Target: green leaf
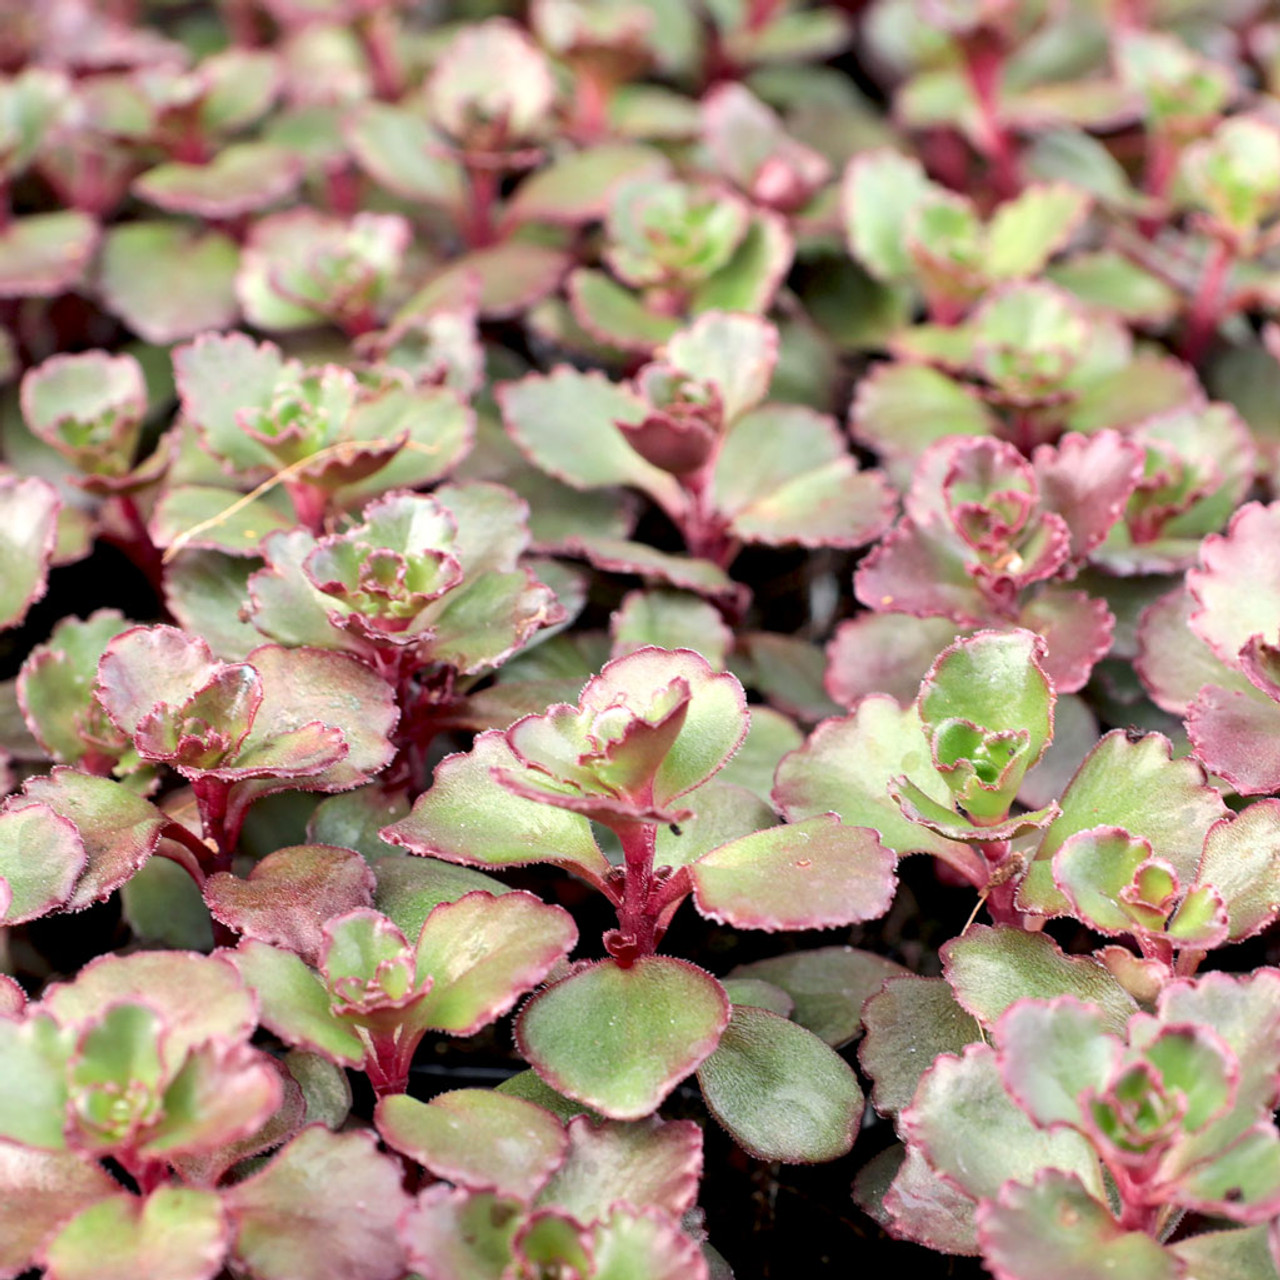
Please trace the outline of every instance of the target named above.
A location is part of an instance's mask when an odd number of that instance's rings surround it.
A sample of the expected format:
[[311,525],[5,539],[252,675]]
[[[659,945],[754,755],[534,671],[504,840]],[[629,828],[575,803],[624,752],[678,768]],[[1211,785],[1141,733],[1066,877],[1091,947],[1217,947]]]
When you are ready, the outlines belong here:
[[351,111],[344,122],[343,135],[357,162],[381,187],[407,200],[451,210],[461,209],[464,201],[465,181],[461,166],[447,153],[444,139],[419,112],[383,102],[364,101]]
[[373,868],[376,881],[374,904],[380,912],[390,918],[407,938],[418,938],[426,919],[438,905],[459,901],[465,894],[480,891],[494,896],[510,892],[510,888],[494,878],[468,867],[447,863],[436,859],[408,856],[392,851],[391,856],[380,857]]
[[518,769],[520,764],[501,733],[490,731],[477,736],[470,752],[447,757],[437,766],[432,787],[417,800],[409,816],[383,830],[383,837],[414,852],[465,864],[492,867],[515,866],[544,861],[584,874],[591,883],[601,884],[611,868],[593,839],[588,821],[578,814],[512,795],[491,779],[494,768]]
[[1279,1273],[1268,1246],[1266,1227],[1259,1226],[1232,1230],[1214,1230],[1186,1238],[1168,1246],[1168,1250],[1186,1266],[1188,1274],[1199,1280],[1275,1280]]
[[911,1146],[919,1145],[932,1168],[977,1200],[993,1199],[1008,1180],[1026,1181],[1045,1168],[1081,1175],[1089,1189],[1101,1193],[1102,1183],[1096,1158],[1086,1140],[1072,1130],[1041,1131],[1009,1097],[999,1073],[995,1051],[985,1045],[969,1045],[961,1057],[941,1056],[923,1076],[910,1107],[900,1114],[900,1127]]
[[705,1280],[707,1264],[698,1245],[669,1219],[620,1205],[613,1208],[609,1218],[595,1226],[592,1243],[595,1260],[594,1280]]
[[1118,827],[1151,843],[1152,855],[1171,863],[1183,883],[1194,883],[1197,857],[1209,827],[1228,813],[1221,797],[1206,781],[1202,768],[1190,759],[1173,760],[1170,742],[1159,734],[1149,734],[1133,742],[1123,730],[1114,730],[1101,739],[1084,761],[1061,800],[1062,813],[1047,830],[1018,893],[1019,908],[1048,916],[1069,911],[1067,900],[1052,882],[1052,858],[1071,835],[1102,825]]
[[260,1022],[289,1043],[311,1049],[339,1065],[359,1067],[365,1059],[365,1045],[352,1030],[332,1013],[329,993],[321,977],[294,954],[260,942],[245,940],[230,956],[258,998]]
[[64,1132],[67,1101],[66,1075],[68,1062],[74,1049],[74,1035],[60,1029],[51,1018],[42,1014],[34,1014],[20,1022],[6,1017],[0,1019],[0,1072],[5,1083],[0,1093],[0,1138],[29,1146],[60,1152],[67,1145]]
[[264,444],[250,436],[241,425],[240,412],[253,408],[267,410],[287,369],[280,349],[270,342],[256,343],[244,333],[206,333],[172,353],[175,378],[184,414],[191,420],[208,450],[241,472],[259,468],[277,469],[276,459]]
[[290,150],[270,142],[246,142],[223,147],[208,163],[192,164],[172,161],[158,165],[135,180],[131,188],[136,195],[168,212],[190,214],[208,220],[232,219],[276,204],[292,194],[302,178],[302,166]]
[[1071,1173],[1056,1169],[1043,1169],[1030,1186],[1010,1181],[997,1198],[982,1205],[978,1212],[978,1229],[985,1259],[997,1280],[1110,1280],[1117,1275],[1136,1280],[1175,1280],[1184,1273],[1175,1258],[1144,1232],[1123,1230],[1108,1208]]
[[539,1196],[538,1204],[562,1210],[583,1224],[607,1218],[611,1207],[620,1201],[661,1211],[677,1219],[694,1208],[702,1162],[703,1137],[700,1127],[692,1121],[663,1121],[656,1117],[630,1122],[600,1121],[582,1115],[568,1123],[568,1149],[563,1162]]
[[861,1007],[866,1033],[860,1052],[861,1065],[874,1081],[872,1101],[881,1114],[896,1114],[910,1103],[924,1071],[942,1054],[958,1054],[983,1036],[980,1025],[956,1000],[948,984],[942,979],[892,975]]
[[653,1112],[681,1079],[692,1073],[714,1049],[728,1021],[730,1005],[720,984],[698,967],[670,957],[645,956],[626,969],[610,959],[591,964],[534,996],[524,1007],[515,1027],[520,1052],[552,1087],[614,1119],[637,1119]]
[[732,425],[716,459],[711,482],[716,508],[729,517],[734,534],[746,541],[775,545],[856,546],[871,540],[885,529],[896,505],[887,484],[877,471],[861,472],[847,452],[832,419],[797,405],[767,405],[747,413]]
[[1084,191],[1059,183],[1050,185],[1035,184],[1027,187],[1015,198],[999,206],[987,229],[987,254],[984,266],[989,278],[999,280],[1038,275],[1052,255],[1065,246],[1089,211],[1090,199]]
[[45,594],[50,560],[54,552],[60,501],[52,485],[36,476],[23,479],[3,475],[0,479],[0,629],[15,626],[23,621],[30,606]]
[[914,267],[906,248],[903,234],[911,211],[934,188],[918,161],[890,149],[880,149],[857,156],[850,164],[843,179],[842,206],[845,233],[852,255],[877,279],[890,284],[914,278]]
[[766,397],[778,358],[778,331],[774,325],[755,316],[709,311],[699,316],[692,325],[676,334],[666,343],[663,352],[665,362],[700,381],[714,384],[720,392],[725,422],[732,423],[743,413],[757,406]]
[[210,1280],[220,1272],[230,1236],[218,1195],[212,1191],[162,1186],[143,1199],[127,1194],[114,1195],[82,1211],[64,1227],[43,1251],[48,1275],[55,1280]]
[[438,1183],[422,1192],[405,1216],[398,1232],[407,1252],[408,1264],[427,1277],[434,1272],[451,1280],[500,1280],[513,1262],[513,1242],[528,1220],[523,1206],[512,1200],[505,1200],[488,1193],[473,1194]]
[[0,298],[51,297],[77,285],[82,279],[99,241],[99,227],[92,217],[80,211],[64,211],[32,215],[11,220],[0,233]]
[[610,348],[646,356],[667,341],[680,329],[678,319],[647,310],[639,297],[600,270],[580,268],[571,272],[566,286],[573,317],[592,338]]
[[87,863],[86,850],[73,822],[58,814],[47,804],[33,802],[25,805],[20,802],[17,808],[7,804],[0,812],[0,908],[0,921],[7,925],[37,918],[66,903]]
[[974,884],[985,884],[988,871],[981,857],[967,846],[941,837],[907,819],[889,796],[889,783],[899,776],[908,775],[928,796],[945,804],[950,794],[943,779],[934,770],[927,742],[915,706],[903,708],[888,696],[874,695],[864,698],[852,716],[824,721],[801,748],[784,758],[777,770],[774,800],[791,821],[833,811],[848,825],[876,829],[884,846],[903,856],[915,852],[928,852],[955,866]]
[[771,308],[776,294],[791,265],[795,246],[784,220],[773,212],[757,211],[740,243],[728,262],[695,289],[691,306],[696,314],[715,310],[763,314]]
[[0,1274],[16,1276],[32,1265],[39,1247],[82,1210],[119,1192],[119,1184],[99,1166],[78,1154],[44,1151],[0,1140],[0,1183],[6,1191],[0,1202]]
[[214,939],[209,913],[199,889],[186,868],[161,855],[151,859],[141,867],[121,889],[121,907],[125,919],[138,939],[170,948],[206,952],[213,951]]
[[[409,811],[409,801],[403,792],[385,789],[377,783],[325,798],[315,808],[308,822],[306,834],[309,841],[354,849],[372,863],[391,855],[400,856],[398,850],[379,836],[378,831],[389,822],[403,818]],[[417,928],[406,931],[409,936],[416,936]]]
[[699,1079],[708,1108],[740,1145],[757,1158],[794,1163],[812,1163],[838,1158],[851,1148],[861,1120],[864,1101],[854,1072],[834,1051],[806,1029],[763,1009],[736,1006],[715,1051],[699,1068]]
[[697,909],[706,917],[741,928],[757,928],[771,931],[831,927],[874,919],[889,909],[896,887],[895,858],[866,827],[847,827],[830,813],[747,835],[708,852],[689,867]]
[[632,393],[597,374],[581,373],[563,366],[547,376],[535,375],[499,387],[498,396],[508,433],[534,464],[573,487],[587,489],[614,485],[641,488],[667,509],[681,509],[684,500],[676,480],[640,457],[613,424],[618,420],[639,420],[645,413],[645,405]]
[[124,955],[106,954],[87,964],[72,982],[55,984],[46,989],[42,1004],[62,1025],[83,1025],[95,1019],[102,1009],[121,1002],[135,1002],[147,1005],[163,1015],[166,1025],[166,1052],[175,1061],[207,1040],[244,1041],[257,1025],[255,1002],[234,964],[223,954],[207,957],[189,953],[148,951]]
[[1118,1064],[1122,1043],[1109,1033],[1108,1022],[1101,1008],[1066,997],[1047,1002],[1036,999],[1017,1000],[1000,1019],[996,1031],[1001,1074],[1008,1090],[1021,1108],[1041,1127],[1064,1125],[1084,1130],[1088,1097],[1105,1091]]
[[716,669],[723,669],[733,638],[719,611],[710,604],[688,593],[663,589],[630,591],[612,617],[610,629],[613,639],[612,656],[617,657],[648,646],[670,649],[687,648],[697,651]]
[[1280,909],[1280,817],[1280,800],[1264,799],[1249,806],[1233,819],[1216,822],[1206,835],[1196,880],[1198,884],[1210,885],[1221,894],[1228,916],[1231,941],[1238,941],[1262,931],[1273,921]]
[[606,214],[613,191],[620,182],[648,172],[657,180],[668,175],[670,165],[661,152],[651,147],[626,143],[605,143],[562,155],[521,182],[512,198],[503,209],[503,221],[510,224],[542,221],[572,225],[601,220]]
[[213,917],[245,937],[273,944],[315,963],[324,944],[323,927],[331,918],[359,908],[372,906],[374,879],[371,869],[358,852],[329,845],[299,845],[276,850],[254,865],[245,880],[223,871],[211,876],[204,885],[204,896]]
[[240,251],[230,236],[170,221],[142,221],[113,226],[104,239],[100,270],[100,284],[106,308],[147,341],[164,345],[210,330],[225,329],[235,324],[240,314],[234,286]]
[[10,799],[6,811],[18,813],[30,805],[47,805],[53,812],[75,825],[88,861],[63,909],[76,912],[104,899],[127,881],[154,853],[168,820],[157,807],[119,783],[58,765],[49,776],[29,779],[21,796]]
[[482,892],[470,892],[455,902],[439,904],[425,920],[416,948],[418,981],[430,976],[431,986],[420,1009],[424,1023],[458,1036],[470,1036],[509,1010],[519,997],[544,980],[576,943],[578,934],[572,917],[560,907],[544,904],[528,892],[518,891],[496,896]]
[[459,1089],[438,1094],[427,1104],[404,1095],[385,1097],[378,1104],[375,1119],[379,1133],[389,1145],[426,1167],[436,1176],[473,1191],[487,1191],[525,1201],[532,1200],[563,1160],[570,1143],[559,1121],[547,1111],[521,1099],[484,1089]]
[[1067,956],[1050,936],[1009,927],[973,926],[962,935],[946,943],[941,952],[945,974],[960,1004],[985,1026],[992,1027],[1004,1011],[1020,998],[1047,999],[1068,995],[1097,1006],[1104,1013],[1107,1030],[1123,1034],[1129,1018],[1138,1009],[1132,998],[1104,966],[1089,956]]
[[784,991],[795,1002],[791,1018],[837,1049],[857,1036],[862,1026],[862,1008],[868,999],[880,991],[886,979],[908,973],[901,965],[873,953],[844,946],[831,946],[797,951],[735,967],[727,979],[739,981],[761,980]]
[[223,1203],[236,1231],[234,1258],[258,1280],[290,1280],[305,1275],[310,1280],[399,1280],[406,1266],[396,1233],[396,1223],[412,1202],[401,1186],[400,1164],[378,1152],[373,1137],[366,1132],[332,1133],[320,1126],[311,1126],[291,1141],[263,1170],[223,1192]]

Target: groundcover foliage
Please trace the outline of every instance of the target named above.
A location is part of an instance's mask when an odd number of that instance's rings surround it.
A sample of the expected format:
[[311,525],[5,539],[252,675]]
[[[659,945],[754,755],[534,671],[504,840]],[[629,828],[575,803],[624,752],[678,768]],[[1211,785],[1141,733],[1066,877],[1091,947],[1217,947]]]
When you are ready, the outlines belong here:
[[701,1280],[851,1273],[894,1263],[1008,1280],[1280,1280],[1280,960],[1268,938],[1280,907],[1280,12],[1264,0],[889,0],[816,6],[800,0],[220,0],[9,0],[0,17],[0,1280]]

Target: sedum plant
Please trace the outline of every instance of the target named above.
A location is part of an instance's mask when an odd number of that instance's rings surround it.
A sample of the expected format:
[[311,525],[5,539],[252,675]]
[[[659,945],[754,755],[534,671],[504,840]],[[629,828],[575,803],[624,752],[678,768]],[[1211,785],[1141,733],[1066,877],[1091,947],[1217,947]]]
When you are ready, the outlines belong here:
[[485,0],[230,0],[218,5],[49,0],[0,8],[0,1280],[749,1280],[891,1268],[924,1245],[960,1280],[1280,1280],[1274,924],[1280,908],[1280,325],[1280,20],[1263,0],[1052,5],[1039,0]]

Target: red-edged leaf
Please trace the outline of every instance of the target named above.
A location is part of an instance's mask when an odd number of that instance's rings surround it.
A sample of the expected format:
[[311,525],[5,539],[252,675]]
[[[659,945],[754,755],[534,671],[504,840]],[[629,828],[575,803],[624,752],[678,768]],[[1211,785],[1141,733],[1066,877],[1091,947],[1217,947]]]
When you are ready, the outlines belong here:
[[478,890],[434,909],[424,923],[416,947],[418,981],[430,977],[432,985],[420,1009],[424,1023],[459,1036],[471,1035],[510,1009],[519,997],[541,982],[576,943],[578,934],[571,915],[559,907],[545,904],[522,890],[495,896]]
[[373,1137],[365,1132],[334,1134],[322,1126],[311,1126],[291,1141],[264,1169],[223,1193],[223,1202],[235,1231],[234,1258],[260,1280],[400,1280],[406,1262],[394,1228],[411,1201],[402,1188],[399,1164],[378,1152]]
[[32,1266],[38,1250],[59,1228],[82,1210],[103,1199],[119,1193],[121,1186],[98,1165],[74,1154],[39,1150],[0,1140],[0,1185],[5,1189],[0,1201],[0,1277],[11,1280]]
[[371,866],[354,850],[327,845],[300,845],[277,850],[255,864],[245,881],[223,871],[209,878],[204,887],[205,900],[215,918],[245,936],[281,946],[314,965],[323,944],[322,926],[332,917],[373,904],[374,877]]
[[43,804],[75,825],[87,857],[86,866],[63,909],[75,911],[105,899],[130,878],[154,853],[168,819],[157,807],[115,781],[85,774],[64,766],[57,766],[48,777],[32,778],[24,786],[22,796],[11,798],[6,809],[15,812],[34,804]]
[[689,866],[697,909],[707,917],[742,928],[785,930],[830,927],[876,918],[889,908],[896,888],[895,855],[881,845],[874,831],[864,827],[847,827],[832,813],[758,832],[714,849]]
[[568,1124],[568,1149],[564,1161],[543,1190],[538,1203],[560,1208],[585,1225],[605,1218],[617,1202],[658,1209],[678,1219],[695,1204],[702,1165],[702,1130],[691,1121],[663,1121],[655,1117],[626,1123],[593,1120],[579,1115]]
[[163,1185],[144,1199],[121,1192],[82,1211],[42,1251],[48,1280],[210,1280],[221,1270],[230,1234],[218,1196],[213,1192]]
[[549,1112],[529,1102],[490,1090],[464,1089],[437,1094],[428,1104],[401,1094],[379,1100],[375,1118],[378,1130],[388,1144],[426,1167],[432,1174],[466,1188],[527,1201],[535,1196],[564,1158],[570,1142],[559,1120]]
[[517,1042],[523,1055],[552,1087],[613,1119],[638,1119],[653,1112],[674,1087],[712,1053],[729,1018],[729,1002],[720,984],[696,966],[670,957],[645,956],[626,969],[611,959],[591,964],[534,996],[524,1007],[517,1022]]
[[5,924],[19,923],[36,918],[65,904],[87,862],[84,845],[74,824],[43,803],[21,804],[14,808],[10,802],[0,812],[0,920]]
[[61,504],[55,488],[43,479],[0,476],[0,629],[18,625],[25,617],[29,607],[45,594],[49,565],[56,546],[57,519]]

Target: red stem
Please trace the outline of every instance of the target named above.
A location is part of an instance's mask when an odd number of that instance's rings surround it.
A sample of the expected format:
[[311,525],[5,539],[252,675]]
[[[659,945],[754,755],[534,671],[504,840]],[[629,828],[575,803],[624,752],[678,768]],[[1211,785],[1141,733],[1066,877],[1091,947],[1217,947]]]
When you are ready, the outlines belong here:
[[[1158,129],[1149,137],[1147,149],[1143,188],[1147,196],[1163,205],[1176,167],[1178,152],[1167,132]],[[1145,238],[1152,239],[1162,224],[1164,213],[1160,211],[1140,217],[1137,224],[1139,232]]]
[[978,111],[976,142],[991,168],[992,185],[999,199],[1008,199],[1017,194],[1022,186],[1014,139],[1001,122],[1000,85],[1005,53],[988,34],[981,33],[966,43],[964,48],[966,71],[974,94]]
[[498,191],[499,179],[498,171],[485,165],[465,162],[468,181],[467,206],[463,233],[469,248],[481,248],[492,244],[496,238],[494,219],[494,208]]
[[232,784],[222,779],[207,776],[192,781],[192,788],[196,798],[205,839],[216,846],[217,852],[211,857],[202,860],[209,869],[215,871],[229,869],[239,833],[238,826],[233,830],[227,820],[228,801]]
[[624,859],[624,877],[622,902],[618,909],[619,945],[613,955],[625,969],[637,958],[653,954],[656,948],[656,916],[651,899],[654,854],[656,843],[656,823],[638,821],[619,825],[616,829],[623,847]]
[[297,518],[313,535],[320,536],[324,530],[328,501],[328,496],[322,488],[304,481],[291,481],[285,483],[285,487],[293,504]]
[[395,100],[402,94],[404,85],[404,71],[398,48],[398,32],[394,12],[387,6],[374,11],[360,26],[360,35],[371,69],[376,97],[386,100]]
[[1191,307],[1181,353],[1184,360],[1194,366],[1203,356],[1223,316],[1223,289],[1233,261],[1233,251],[1226,239],[1216,239],[1204,266]]

